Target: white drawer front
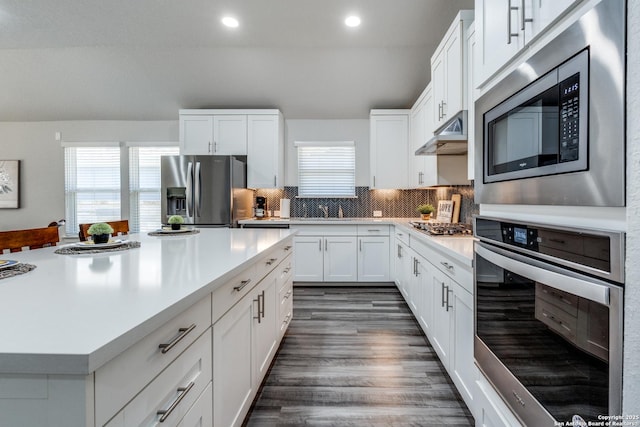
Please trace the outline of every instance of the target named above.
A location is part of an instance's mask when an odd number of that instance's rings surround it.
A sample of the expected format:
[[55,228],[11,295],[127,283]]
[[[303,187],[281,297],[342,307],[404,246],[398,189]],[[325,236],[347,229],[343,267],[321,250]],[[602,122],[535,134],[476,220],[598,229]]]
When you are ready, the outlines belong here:
[[[161,327],[97,370],[95,376],[96,424],[101,426],[116,413],[205,331],[211,324],[211,300],[209,295]],[[174,344],[170,347],[159,348],[163,344]]]
[[[204,334],[134,398],[114,420],[113,424],[109,423],[106,427],[120,426],[124,427],[155,426],[169,427],[178,425],[205,389],[211,384],[212,374],[212,344],[211,329]],[[208,401],[210,406],[212,401]]]
[[359,236],[389,236],[389,225],[383,225],[381,224],[379,225],[357,225],[357,231]]
[[213,398],[212,389],[212,385],[210,382],[209,384],[203,393],[178,425],[178,427],[208,427],[213,425],[213,408],[212,404]]
[[394,233],[397,240],[399,240],[405,244],[405,245],[409,245],[410,244],[410,240],[409,233],[406,231],[398,227],[395,228],[395,233]]
[[256,264],[254,264],[227,282],[227,283],[213,291],[212,296],[212,323],[214,323],[246,295],[249,291],[255,287],[262,277],[258,275]]

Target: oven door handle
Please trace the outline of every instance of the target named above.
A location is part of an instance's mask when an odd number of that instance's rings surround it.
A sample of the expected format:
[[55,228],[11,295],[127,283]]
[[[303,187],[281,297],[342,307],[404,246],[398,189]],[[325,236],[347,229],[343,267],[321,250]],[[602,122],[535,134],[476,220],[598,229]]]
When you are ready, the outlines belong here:
[[[599,303],[608,306],[610,302],[609,285],[596,283],[596,279],[574,277],[574,273],[548,264],[535,259],[494,247],[489,248],[480,242],[476,242],[475,249],[476,256],[479,256],[499,267],[543,284]],[[477,262],[473,264],[477,267]]]

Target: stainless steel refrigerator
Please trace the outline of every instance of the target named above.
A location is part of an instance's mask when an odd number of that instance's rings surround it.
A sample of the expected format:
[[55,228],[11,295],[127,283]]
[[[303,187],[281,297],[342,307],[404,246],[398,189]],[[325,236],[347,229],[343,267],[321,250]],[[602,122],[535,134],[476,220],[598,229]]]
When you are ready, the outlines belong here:
[[237,220],[252,217],[253,192],[246,187],[247,179],[246,156],[162,156],[161,161],[162,208],[161,221],[165,225],[170,215],[182,215],[186,223],[206,227],[237,227]]

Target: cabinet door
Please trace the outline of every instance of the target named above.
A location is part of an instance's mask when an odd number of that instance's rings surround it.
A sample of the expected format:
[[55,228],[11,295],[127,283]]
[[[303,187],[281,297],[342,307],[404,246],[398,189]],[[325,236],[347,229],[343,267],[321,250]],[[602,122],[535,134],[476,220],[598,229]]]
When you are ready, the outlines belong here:
[[463,105],[463,84],[464,80],[462,70],[463,72],[461,29],[460,22],[445,44],[444,50],[445,70],[445,86],[444,101],[442,111],[443,122],[445,122],[462,109]]
[[250,406],[254,388],[252,348],[253,302],[252,298],[243,298],[213,326],[213,375],[214,393],[213,402],[214,426],[240,426]]
[[264,279],[253,293],[254,305],[253,325],[254,353],[254,367],[255,371],[254,380],[256,389],[258,388],[268,369],[277,348],[279,312],[280,305],[278,299],[277,272],[273,272]]
[[389,237],[385,236],[376,237],[374,236],[358,237],[358,241],[358,281],[371,282],[385,282],[389,281]]
[[282,187],[282,178],[279,173],[280,163],[281,162],[279,154],[281,149],[280,144],[279,119],[279,115],[250,115],[247,119],[248,130],[247,149],[247,185],[251,188],[269,188]]
[[410,277],[409,283],[408,296],[408,303],[415,317],[418,318],[419,316],[419,307],[422,301],[422,289],[420,285],[420,264],[425,261],[414,252],[412,259],[412,273]]
[[433,112],[433,118],[432,125],[428,132],[432,133],[443,124],[444,120],[443,112],[445,100],[446,87],[445,64],[445,55],[443,50],[434,58],[431,65],[433,102],[434,103]]
[[451,313],[451,308],[450,304],[451,300],[450,293],[452,292],[450,284],[450,280],[446,275],[436,268],[432,268],[432,288],[433,326],[431,337],[433,346],[439,356],[442,363],[448,371],[449,365],[449,361]]
[[386,189],[400,189],[409,187],[407,166],[408,150],[409,114],[399,114],[397,115],[372,115],[370,119],[371,134],[370,155],[371,178],[370,183],[371,188]]
[[197,115],[180,115],[180,153],[183,155],[202,155],[213,154],[213,120],[211,116]]
[[395,282],[406,301],[407,298],[407,283],[410,271],[411,259],[408,248],[396,238],[395,262]]
[[213,154],[218,155],[247,155],[247,115],[217,115],[213,117]]
[[304,281],[319,282],[323,281],[324,269],[324,255],[323,238],[318,236],[296,236],[294,239],[294,265],[295,281]]
[[357,281],[357,250],[356,237],[337,237],[333,236],[324,238],[324,282],[353,282]]
[[201,427],[213,425],[212,404],[212,384],[210,383],[209,385],[180,422],[177,427]]
[[[423,181],[425,160],[426,156],[415,156],[415,151],[421,147],[427,141],[426,124],[426,95],[420,103],[414,106],[411,113],[410,130],[410,135],[411,144],[409,152],[409,157],[411,161],[412,168],[409,183],[411,188],[421,188]],[[428,96],[430,103],[431,101],[430,89]]]
[[477,374],[473,359],[474,324],[473,307],[473,296],[461,286],[455,282],[451,281],[453,291],[450,295],[451,303],[453,307],[452,324],[452,334],[453,342],[451,351],[450,370],[451,376],[459,391],[474,416],[476,412],[474,409],[475,405],[474,397],[475,393],[475,379]]
[[433,285],[432,267],[430,263],[423,260],[418,265],[419,284],[420,290],[420,301],[418,304],[418,320],[427,336],[429,336],[432,332],[431,328],[433,316]]
[[528,32],[526,40],[527,43],[547,28],[558,18],[574,5],[580,2],[580,0],[556,0],[552,1],[544,0],[525,0],[525,18],[531,18],[532,22],[527,24],[525,28]]
[[[475,24],[476,35],[479,46],[479,52],[476,64],[478,68],[479,83],[486,81],[514,56],[524,44],[524,37],[520,30],[518,14],[518,10],[511,10],[511,1],[515,7],[516,0],[475,0],[475,11],[476,15]],[[511,28],[511,34],[518,34],[514,37],[508,33]]]

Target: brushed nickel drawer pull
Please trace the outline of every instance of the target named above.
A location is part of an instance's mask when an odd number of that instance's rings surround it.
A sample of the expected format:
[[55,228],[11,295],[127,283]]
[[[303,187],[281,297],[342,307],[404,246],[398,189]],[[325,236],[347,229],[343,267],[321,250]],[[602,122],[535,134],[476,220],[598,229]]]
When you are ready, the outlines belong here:
[[251,279],[247,279],[240,282],[240,285],[234,287],[233,289],[238,292],[239,292],[251,282]]
[[290,245],[286,246],[284,248],[285,251],[288,251],[293,247]]
[[169,407],[168,409],[164,410],[158,410],[156,415],[161,415],[159,422],[161,423],[165,421],[173,411],[177,407],[187,394],[193,387],[196,384],[192,381],[185,387],[180,387],[176,390],[180,393],[174,401]]
[[449,264],[450,263],[444,262],[440,262],[442,266],[443,265],[446,269],[447,267],[447,270],[452,271],[454,268],[454,266]]
[[277,261],[278,258],[270,258],[266,263],[266,265],[271,265],[276,261]]
[[164,354],[171,350],[177,344],[196,327],[195,323],[186,328],[178,328],[179,335],[174,338],[171,342],[167,343],[162,343],[157,346],[161,349],[161,353]]

